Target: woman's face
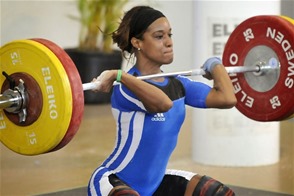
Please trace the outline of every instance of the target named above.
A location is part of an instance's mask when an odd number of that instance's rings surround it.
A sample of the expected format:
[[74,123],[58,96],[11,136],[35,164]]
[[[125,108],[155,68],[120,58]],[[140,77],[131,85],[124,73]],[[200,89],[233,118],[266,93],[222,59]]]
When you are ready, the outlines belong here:
[[172,36],[171,29],[170,25],[168,21],[165,17],[161,17],[153,22],[147,29],[145,33],[143,34],[143,38],[140,44],[140,50],[141,48],[140,54],[144,57],[148,59],[148,60],[160,65],[164,64],[168,64],[172,62],[173,60],[173,44],[171,36]]

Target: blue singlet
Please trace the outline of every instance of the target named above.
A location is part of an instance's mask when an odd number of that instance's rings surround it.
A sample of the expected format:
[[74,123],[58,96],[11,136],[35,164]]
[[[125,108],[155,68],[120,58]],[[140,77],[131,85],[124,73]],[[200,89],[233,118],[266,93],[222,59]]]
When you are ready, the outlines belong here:
[[[167,163],[176,145],[179,132],[185,117],[185,105],[201,108],[206,108],[205,101],[207,96],[211,89],[208,85],[199,82],[193,81],[186,77],[180,76],[175,77],[166,77],[163,82],[146,81],[161,89],[168,95],[173,102],[173,106],[168,112],[162,113],[148,113],[141,102],[137,99],[135,95],[123,85],[118,85],[114,86],[112,97],[112,112],[117,124],[117,136],[114,150],[110,155],[93,174],[89,184],[89,195],[107,195],[112,188],[108,181],[108,175],[114,174],[136,191],[143,196],[150,196],[157,188],[160,184],[165,174]],[[140,72],[134,67],[128,73],[139,77]]]

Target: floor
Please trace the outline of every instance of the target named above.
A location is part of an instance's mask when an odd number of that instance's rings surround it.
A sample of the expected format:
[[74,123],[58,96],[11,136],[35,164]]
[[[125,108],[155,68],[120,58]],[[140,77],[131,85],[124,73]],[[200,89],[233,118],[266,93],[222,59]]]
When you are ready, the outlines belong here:
[[[236,186],[230,185],[230,188],[234,191],[235,195],[240,196],[246,196],[250,195],[257,196],[289,196],[289,194],[278,193],[274,192],[265,191],[256,189],[247,188]],[[49,193],[38,195],[37,196],[78,196],[86,195],[87,193],[87,187],[79,187],[81,188],[76,188],[72,189]]]
[[[0,147],[1,154],[0,187],[0,195],[6,196],[13,195],[35,195],[55,192],[63,190],[73,189],[87,186],[89,178],[93,171],[104,159],[112,149],[114,140],[114,135],[115,125],[111,115],[110,105],[105,104],[103,105],[85,105],[85,111],[82,123],[78,132],[72,141],[65,147],[58,151],[46,154],[35,156],[25,156],[14,153],[1,144]],[[173,155],[169,164],[169,168],[183,169],[192,171],[211,176],[225,183],[230,185],[281,193],[289,195],[294,195],[294,119],[281,122],[281,155],[280,162],[274,165],[258,167],[220,167],[201,165],[196,163],[191,160],[191,131],[182,131],[179,140],[178,146]],[[191,124],[191,110],[188,109],[187,117],[182,129],[190,130]]]

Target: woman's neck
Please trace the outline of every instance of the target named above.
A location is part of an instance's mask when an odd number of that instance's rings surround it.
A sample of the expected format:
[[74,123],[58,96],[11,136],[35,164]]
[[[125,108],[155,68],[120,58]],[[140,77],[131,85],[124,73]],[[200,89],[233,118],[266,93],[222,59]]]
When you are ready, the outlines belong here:
[[161,65],[153,63],[147,62],[143,62],[137,61],[135,65],[138,70],[140,71],[141,75],[146,75],[157,74],[162,72],[160,68],[161,68]]
[[[160,65],[144,64],[139,64],[138,61],[135,65],[136,67],[140,72],[142,76],[147,75],[158,74],[162,72],[160,68],[162,66]],[[164,81],[164,77],[161,77],[157,78],[150,79],[157,82],[162,82]]]

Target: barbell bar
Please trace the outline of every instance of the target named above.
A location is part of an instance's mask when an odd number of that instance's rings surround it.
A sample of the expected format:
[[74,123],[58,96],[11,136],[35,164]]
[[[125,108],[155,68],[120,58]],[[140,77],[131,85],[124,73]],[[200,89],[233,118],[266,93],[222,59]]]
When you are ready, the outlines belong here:
[[18,95],[17,93],[15,97],[13,96],[5,96],[5,94],[0,94],[0,108],[3,109],[9,108],[13,106],[14,105],[19,105],[19,103],[18,103],[22,98],[18,96]]
[[[26,100],[26,97],[21,93],[17,90],[8,89],[7,91],[6,91],[2,94],[0,94],[0,109],[5,109],[9,111],[10,112],[15,112],[15,113],[20,111],[21,107]],[[265,71],[270,70],[279,69],[278,63],[275,63],[271,65],[258,65],[248,67],[242,66],[225,67],[226,71],[230,74],[242,73],[249,72],[254,72],[257,74],[255,75],[260,75]],[[182,76],[195,76],[204,75],[207,73],[202,69],[194,69],[192,70],[175,72],[165,73],[154,74],[142,76],[138,76],[137,79],[142,80],[147,80],[162,77],[168,77],[181,75]],[[88,83],[83,83],[82,86],[84,91],[99,88],[100,83],[98,82],[90,82]],[[118,82],[114,82],[113,86],[114,85],[120,84]],[[262,64],[262,62],[257,63]],[[276,60],[273,61],[277,62]]]
[[[225,67],[226,71],[230,74],[242,73],[249,72],[254,72],[258,75],[260,75],[265,71],[270,70],[279,69],[279,67],[278,63],[275,58],[275,60],[273,60],[274,64],[270,65],[262,65],[261,66],[262,62],[259,62],[257,65],[248,67],[243,66],[239,66]],[[168,77],[181,75],[182,76],[195,76],[204,75],[206,74],[205,70],[201,69],[195,69],[184,71],[173,72],[165,73],[154,74],[141,76],[138,76],[137,79],[142,80],[147,80],[162,77]],[[92,90],[98,88],[100,84],[99,82],[92,82],[88,83],[84,83],[83,85],[83,89],[84,91],[88,90]],[[117,85],[119,83],[115,81],[113,85]]]
[[[27,40],[18,40],[5,44],[0,50],[0,72],[7,73],[0,76],[1,97],[0,102],[1,108],[6,108],[0,110],[0,138],[2,143],[10,149],[17,153],[27,155],[35,155],[55,151],[66,145],[76,133],[82,120],[84,108],[84,91],[96,88],[100,84],[82,82],[74,63],[64,50],[53,42],[43,39],[31,39]],[[294,112],[294,51],[292,47],[294,43],[293,20],[286,17],[274,16],[255,16],[244,21],[233,31],[226,44],[222,58],[231,79],[238,102],[236,107],[242,114],[254,120],[263,122],[284,120],[292,117]],[[201,69],[188,70],[190,71],[157,74],[137,77],[146,80],[159,77],[182,75],[202,75],[206,73]],[[16,83],[16,89],[10,89],[9,81],[4,75],[11,77]],[[16,99],[10,97],[12,92],[6,93],[9,89],[16,92]],[[16,100],[20,101],[18,109],[14,109]]]

